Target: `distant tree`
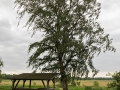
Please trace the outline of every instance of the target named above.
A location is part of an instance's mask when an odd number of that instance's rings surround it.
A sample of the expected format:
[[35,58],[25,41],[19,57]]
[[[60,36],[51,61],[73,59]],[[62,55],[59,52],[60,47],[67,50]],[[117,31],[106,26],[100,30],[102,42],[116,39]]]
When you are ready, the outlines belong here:
[[93,76],[97,74],[98,70],[96,70],[92,62],[94,55],[99,55],[101,51],[115,51],[115,49],[112,45],[111,47],[112,39],[109,39],[109,34],[105,34],[103,29],[97,21],[100,11],[100,3],[96,2],[96,0],[15,0],[15,4],[17,9],[18,17],[20,19],[27,13],[29,16],[28,20],[26,24],[29,30],[33,31],[33,35],[38,31],[44,32],[44,36],[42,40],[41,41],[30,44],[29,48],[29,52],[35,48],[35,52],[31,55],[28,61],[29,65],[29,66],[33,66],[34,70],[35,69],[43,68],[41,69],[45,71],[59,72],[61,76],[61,81],[63,89],[64,90],[68,90],[67,77],[67,76],[71,74],[73,78],[74,77],[79,77],[83,76],[88,77],[89,71],[92,70]]
[[3,79],[9,79],[17,74],[7,74],[3,73],[2,76]]
[[1,67],[3,67],[3,61],[1,59],[3,58],[0,58],[0,81],[1,83],[2,76],[1,72],[2,74]]

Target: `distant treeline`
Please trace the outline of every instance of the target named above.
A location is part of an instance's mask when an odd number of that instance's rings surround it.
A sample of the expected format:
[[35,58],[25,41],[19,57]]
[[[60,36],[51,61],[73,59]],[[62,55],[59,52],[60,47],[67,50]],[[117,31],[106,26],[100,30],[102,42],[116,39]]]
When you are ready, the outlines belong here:
[[[82,78],[77,77],[73,79],[76,80],[114,80],[114,78],[110,77],[94,77]],[[72,78],[71,77],[71,79],[72,79]]]
[[[96,77],[92,78],[90,77],[86,79],[89,80],[115,80],[113,78],[109,77]],[[83,77],[82,80],[84,79]]]
[[2,79],[8,79],[17,74],[2,74]]
[[[93,77],[95,78],[88,77],[87,79],[83,78],[80,79],[83,80],[115,80],[113,78],[109,77]],[[2,74],[2,79],[8,79],[15,75],[18,75],[16,74]],[[79,78],[74,78],[77,80]],[[72,78],[71,77],[71,79],[72,79]]]

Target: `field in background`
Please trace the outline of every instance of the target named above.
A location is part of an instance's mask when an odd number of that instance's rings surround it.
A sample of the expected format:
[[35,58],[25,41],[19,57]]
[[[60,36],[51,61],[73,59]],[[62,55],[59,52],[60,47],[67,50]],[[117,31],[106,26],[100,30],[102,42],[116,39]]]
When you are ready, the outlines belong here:
[[114,80],[82,80],[80,86],[84,86],[82,85],[89,86],[93,86],[94,81],[97,81],[99,84],[99,86],[104,87],[108,86],[107,85],[107,83],[109,83],[113,81]]
[[[93,86],[94,81],[97,81],[99,84],[99,86],[104,87],[108,86],[107,85],[107,83],[112,82],[112,80],[81,80],[80,82],[80,86],[85,86],[83,85],[88,86]],[[12,81],[10,80],[2,80],[2,83],[1,81],[0,86],[11,86],[12,85]],[[37,80],[38,81],[34,80],[32,82],[32,86],[43,86],[42,82]],[[29,85],[29,81],[26,81],[25,85]],[[19,85],[23,85],[21,84],[24,82],[20,81]],[[57,87],[59,84],[59,82],[56,82]],[[50,85],[53,85],[52,81],[51,83],[50,81]],[[78,80],[77,82],[79,82]]]
[[[73,87],[70,85],[69,87],[71,88],[68,90],[83,90],[85,89],[80,89],[82,87],[85,86],[93,86],[94,81],[96,81],[100,84],[98,85],[102,87],[107,87],[107,83],[112,82],[112,80],[81,80],[80,82],[80,86],[77,86],[77,88],[79,88],[79,89],[72,89]],[[12,82],[11,80],[2,80],[2,82],[0,84],[0,90],[11,90]],[[42,82],[37,80],[38,81],[33,80],[32,83],[32,87],[34,87],[43,86]],[[56,82],[56,86],[57,90],[61,90],[60,87],[60,86],[59,82]],[[28,80],[25,84],[27,87],[29,85],[29,81]],[[19,86],[21,86],[23,82],[21,81],[20,80]],[[50,86],[54,85],[52,84],[54,83],[50,82]],[[77,82],[79,82],[78,80]]]

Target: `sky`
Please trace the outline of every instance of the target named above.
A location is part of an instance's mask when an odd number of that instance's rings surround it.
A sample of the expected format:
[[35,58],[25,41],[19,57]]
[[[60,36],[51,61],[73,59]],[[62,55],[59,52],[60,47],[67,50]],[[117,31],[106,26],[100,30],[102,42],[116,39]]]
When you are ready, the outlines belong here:
[[[24,26],[26,22],[28,17],[26,16],[22,19],[18,27],[18,24],[17,13],[16,9],[13,9],[15,5],[14,4],[14,0],[9,0],[9,3],[8,0],[0,0],[0,57],[2,57],[2,61],[4,62],[4,67],[2,68],[2,72],[8,74],[12,74],[29,73],[33,71],[31,67],[27,68],[28,64],[27,61],[30,55],[28,53],[28,47],[30,44],[31,43],[38,41],[40,41],[42,37],[40,36],[43,35],[39,32],[37,32],[31,39],[32,32],[29,31],[28,32],[26,27],[22,27]],[[120,0],[98,0],[101,4],[101,12],[98,21],[100,24],[102,28],[104,28],[105,33],[110,35],[110,38],[114,39],[112,45],[116,48],[116,52],[110,52],[102,53],[98,56],[95,56],[94,60],[93,58],[93,63],[95,67],[95,68],[99,70],[97,77],[106,77],[106,74],[109,72],[114,73],[112,72],[119,71],[120,71],[120,30],[119,31],[120,27]]]

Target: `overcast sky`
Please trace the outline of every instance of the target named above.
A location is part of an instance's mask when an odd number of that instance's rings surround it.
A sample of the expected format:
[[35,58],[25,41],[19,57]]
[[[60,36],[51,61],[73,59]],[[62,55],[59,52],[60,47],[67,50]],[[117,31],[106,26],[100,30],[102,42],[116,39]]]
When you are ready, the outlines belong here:
[[[0,58],[1,56],[4,63],[4,67],[2,69],[3,73],[12,74],[16,74],[28,72],[32,72],[32,69],[27,67],[28,64],[26,63],[28,59],[29,56],[27,51],[28,49],[29,44],[33,42],[38,41],[41,39],[41,34],[42,33],[38,32],[31,39],[31,32],[24,28],[22,27],[25,25],[27,18],[27,16],[22,19],[20,24],[21,25],[17,26],[18,22],[16,11],[15,8],[13,11],[14,5],[14,0],[0,0]],[[93,59],[93,62],[96,68],[100,70],[99,71],[98,76],[102,76],[102,77],[106,76],[107,72],[112,72],[119,71],[120,69],[120,28],[120,0],[99,0],[99,1],[101,4],[101,13],[98,20],[103,28],[104,28],[105,32],[106,33],[110,34],[110,38],[113,38],[113,43],[112,45],[116,48],[116,52],[110,52],[102,53],[98,56]]]

